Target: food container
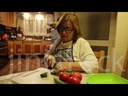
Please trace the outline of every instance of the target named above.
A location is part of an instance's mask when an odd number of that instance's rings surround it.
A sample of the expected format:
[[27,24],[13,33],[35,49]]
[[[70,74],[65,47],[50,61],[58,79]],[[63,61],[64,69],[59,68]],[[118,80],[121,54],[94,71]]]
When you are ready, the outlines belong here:
[[93,74],[88,77],[86,82],[88,83],[86,84],[128,84],[128,80],[125,79],[119,76],[112,73],[100,73],[98,74]]

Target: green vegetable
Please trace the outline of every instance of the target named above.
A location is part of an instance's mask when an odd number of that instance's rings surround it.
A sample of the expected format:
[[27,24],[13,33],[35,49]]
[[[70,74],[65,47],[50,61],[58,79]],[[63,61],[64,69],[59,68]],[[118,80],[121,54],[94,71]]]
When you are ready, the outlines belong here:
[[62,81],[58,78],[57,77],[53,77],[55,82],[55,84],[66,84],[66,83]]
[[[60,75],[58,73],[52,72],[50,73],[53,75]],[[66,71],[66,73],[70,75],[72,72],[73,71]]]
[[46,72],[42,74],[39,75],[43,78],[46,77],[47,77],[47,72]]

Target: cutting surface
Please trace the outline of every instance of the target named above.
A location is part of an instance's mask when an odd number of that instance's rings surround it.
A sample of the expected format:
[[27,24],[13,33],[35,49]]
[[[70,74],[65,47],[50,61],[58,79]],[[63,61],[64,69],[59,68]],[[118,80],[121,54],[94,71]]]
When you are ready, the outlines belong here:
[[[39,68],[33,71],[26,72],[25,74],[19,76],[12,79],[13,82],[20,84],[54,84],[53,75],[51,75],[50,70],[49,70],[45,68]],[[48,72],[47,77],[41,78],[40,74],[44,73],[47,72]]]
[[[13,82],[17,84],[55,84],[53,76],[54,77],[58,77],[56,75],[52,75],[51,72],[53,70],[51,70],[44,68],[38,68],[38,69],[31,71],[26,72],[19,76],[13,78],[12,81]],[[82,77],[81,84],[86,84],[86,78],[91,74],[83,74],[82,72]],[[44,72],[48,72],[47,77],[41,78],[40,74],[46,73]]]

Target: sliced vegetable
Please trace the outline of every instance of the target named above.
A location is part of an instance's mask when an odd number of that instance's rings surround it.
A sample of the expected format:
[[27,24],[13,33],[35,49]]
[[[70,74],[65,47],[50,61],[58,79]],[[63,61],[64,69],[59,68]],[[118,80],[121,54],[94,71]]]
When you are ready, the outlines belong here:
[[41,78],[47,77],[47,72],[46,72],[42,74],[40,74]]

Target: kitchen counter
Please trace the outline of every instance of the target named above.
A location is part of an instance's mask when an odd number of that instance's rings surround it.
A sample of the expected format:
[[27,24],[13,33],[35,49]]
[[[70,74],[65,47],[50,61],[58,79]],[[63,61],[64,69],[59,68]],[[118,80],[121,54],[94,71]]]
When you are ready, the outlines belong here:
[[[53,77],[57,77],[55,75],[51,75],[51,70],[44,68],[39,68],[32,71],[22,72],[21,72],[7,75],[3,76],[0,77],[0,84],[55,84],[54,81]],[[91,74],[86,74],[82,73],[82,77],[81,84],[87,84],[86,81],[87,77]],[[47,71],[48,73],[48,77],[44,78],[42,78],[41,79],[40,74]]]

